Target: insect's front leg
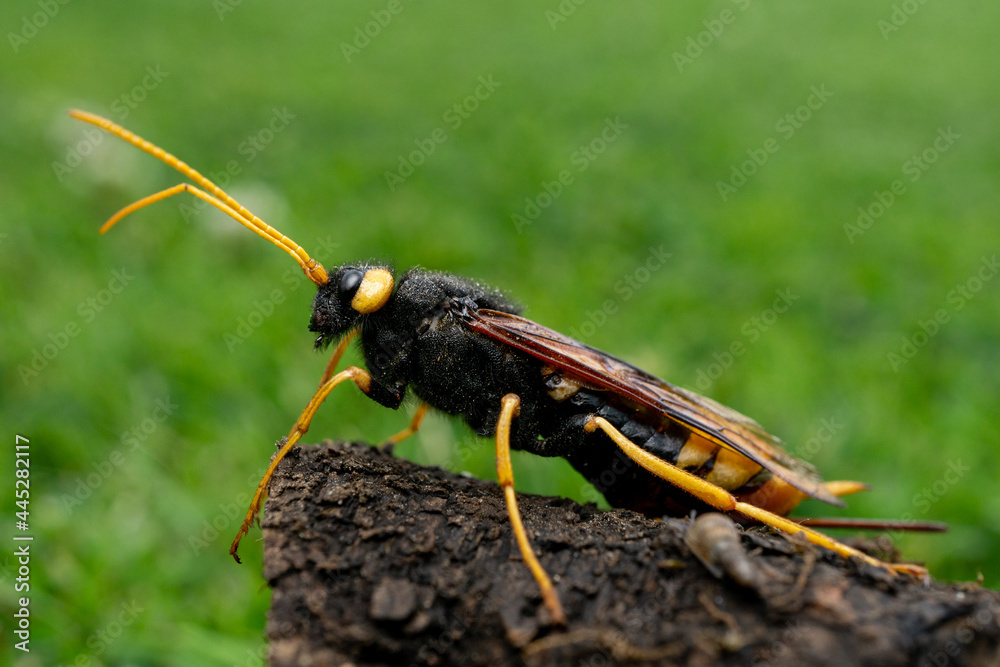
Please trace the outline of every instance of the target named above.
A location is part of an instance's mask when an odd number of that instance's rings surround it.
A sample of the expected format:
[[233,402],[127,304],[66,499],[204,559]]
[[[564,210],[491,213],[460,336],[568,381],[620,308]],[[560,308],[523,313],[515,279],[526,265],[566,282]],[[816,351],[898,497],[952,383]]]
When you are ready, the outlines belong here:
[[242,525],[230,548],[230,553],[239,564],[240,560],[237,552],[240,540],[247,533],[257,517],[270,480],[276,467],[288,452],[308,430],[310,423],[319,407],[335,386],[347,380],[353,381],[364,394],[371,394],[372,380],[368,372],[358,367],[351,366],[322,382],[316,393],[309,402],[287,437],[283,439],[282,446],[271,462],[258,486]]
[[319,386],[321,387],[333,377],[337,366],[350,344],[360,331],[356,328],[346,334],[340,341],[336,347],[324,370],[324,373],[320,381]]
[[629,458],[653,474],[689,493],[698,499],[724,512],[738,512],[754,520],[789,534],[803,533],[809,542],[829,549],[845,557],[856,557],[871,565],[884,569],[893,574],[900,572],[923,578],[928,577],[926,569],[915,565],[886,563],[815,531],[809,529],[791,520],[737,499],[726,490],[669,463],[636,445],[604,418],[590,415],[583,429],[590,434],[599,429],[606,433]]
[[519,413],[520,399],[516,394],[510,393],[501,398],[501,410],[496,429],[496,457],[498,480],[505,496],[509,516],[514,534],[523,558],[539,586],[545,606],[551,613],[553,622],[559,625],[566,625],[566,618],[551,580],[536,557],[524,528],[516,501],[510,451],[510,429],[512,420]]

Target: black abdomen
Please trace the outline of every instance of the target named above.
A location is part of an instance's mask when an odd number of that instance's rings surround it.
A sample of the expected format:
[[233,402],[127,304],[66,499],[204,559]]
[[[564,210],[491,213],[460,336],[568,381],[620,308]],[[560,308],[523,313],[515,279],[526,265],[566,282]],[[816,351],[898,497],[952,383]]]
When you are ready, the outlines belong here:
[[582,429],[589,415],[603,417],[635,444],[664,461],[705,479],[737,495],[749,494],[771,478],[771,474],[749,459],[708,441],[675,421],[636,406],[609,392],[582,388],[549,408],[554,418],[545,425],[550,427],[546,440],[533,448],[538,454],[563,456],[605,497],[610,505],[635,510],[651,516],[680,515],[695,509],[701,511],[709,508],[689,494],[647,471],[633,461],[603,432],[587,433]]

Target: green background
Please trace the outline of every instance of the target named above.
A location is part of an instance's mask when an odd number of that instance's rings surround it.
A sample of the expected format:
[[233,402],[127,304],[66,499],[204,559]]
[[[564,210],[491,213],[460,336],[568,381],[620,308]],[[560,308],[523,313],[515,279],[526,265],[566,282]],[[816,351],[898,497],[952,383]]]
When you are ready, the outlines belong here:
[[[637,2],[571,4],[551,2],[433,3],[351,3],[305,2],[279,6],[232,2],[4,2],[0,61],[0,318],[3,322],[0,607],[7,633],[14,604],[12,445],[17,432],[31,439],[31,655],[2,647],[15,664],[260,665],[269,595],[261,580],[259,530],[243,543],[244,566],[234,565],[226,549],[263,467],[314,389],[324,364],[306,328],[312,291],[288,257],[218,213],[184,214],[195,200],[180,197],[142,211],[102,238],[96,228],[119,207],[182,179],[168,167],[108,136],[95,145],[65,111],[74,106],[107,115],[210,174],[235,164],[230,194],[315,254],[332,243],[327,265],[373,257],[476,277],[509,290],[534,318],[752,415],[831,479],[861,479],[873,485],[844,511],[806,503],[801,514],[932,519],[949,523],[949,534],[904,536],[897,543],[940,578],[1000,584],[1000,495],[996,494],[1000,320],[994,269],[1000,207],[996,3],[840,2],[835,7],[720,1],[665,8]],[[437,416],[398,455],[493,479],[492,449],[454,421]],[[307,437],[381,439],[405,425],[413,408],[392,414],[345,387],[329,398]],[[562,462],[519,455],[514,461],[518,490],[593,500],[595,493]],[[439,127],[447,138],[392,192],[384,177]],[[520,231],[512,220],[565,169],[573,180]],[[844,231],[898,179],[903,192],[858,237]],[[599,137],[609,118],[628,126],[581,170],[576,152]],[[480,76],[499,83],[457,127],[447,112],[476,92]],[[724,199],[718,187],[737,169],[752,174]],[[640,269],[659,246],[672,256],[654,272]],[[906,163],[928,149],[934,164],[915,172]],[[785,313],[770,312],[779,290],[794,297]],[[268,138],[276,109],[295,116]],[[949,129],[960,137],[938,152],[934,138]],[[369,25],[372,37],[353,53],[343,52]],[[960,284],[976,291],[961,303],[948,295]],[[920,348],[902,358],[905,338]],[[113,271],[130,276],[122,290]],[[619,288],[630,275],[639,289]]]

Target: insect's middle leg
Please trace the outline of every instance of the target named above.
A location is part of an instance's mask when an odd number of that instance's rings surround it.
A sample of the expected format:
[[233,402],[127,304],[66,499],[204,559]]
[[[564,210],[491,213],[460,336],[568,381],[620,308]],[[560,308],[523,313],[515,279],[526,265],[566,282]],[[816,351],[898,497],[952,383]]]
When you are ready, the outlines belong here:
[[616,443],[629,458],[653,474],[676,486],[715,508],[727,512],[738,512],[763,524],[768,525],[789,534],[802,533],[809,542],[829,549],[845,557],[856,557],[871,565],[887,570],[892,573],[901,572],[920,577],[927,577],[927,570],[915,565],[886,563],[822,534],[804,527],[796,522],[745,502],[740,502],[726,490],[669,463],[634,444],[604,418],[591,415],[583,428],[590,434],[600,428]]
[[421,402],[416,411],[408,427],[385,440],[378,448],[384,452],[391,453],[396,445],[417,432],[429,408],[427,403]]
[[513,531],[523,558],[537,582],[541,592],[545,606],[549,609],[554,623],[566,626],[566,618],[551,580],[536,557],[524,528],[516,501],[510,453],[510,425],[519,410],[520,398],[514,393],[505,395],[501,401],[501,410],[496,429],[496,457],[498,480],[504,494]]

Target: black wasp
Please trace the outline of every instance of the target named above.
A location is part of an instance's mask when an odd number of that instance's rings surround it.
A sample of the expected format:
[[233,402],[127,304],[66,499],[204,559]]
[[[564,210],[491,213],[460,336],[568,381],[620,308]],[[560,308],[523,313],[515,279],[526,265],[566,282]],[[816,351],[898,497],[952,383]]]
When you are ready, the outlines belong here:
[[[741,521],[766,524],[789,533],[803,533],[809,541],[884,569],[924,577],[927,571],[915,565],[884,563],[785,517],[807,496],[843,506],[840,496],[867,488],[859,482],[823,482],[815,468],[785,452],[777,439],[752,420],[727,407],[659,379],[623,361],[520,316],[520,308],[499,291],[461,277],[413,268],[396,277],[389,267],[368,264],[346,265],[329,272],[294,242],[252,214],[205,177],[175,157],[105,118],[75,110],[71,116],[102,128],[174,167],[199,186],[183,183],[137,201],[114,215],[102,228],[103,233],[128,213],[181,192],[190,192],[288,252],[318,287],[309,326],[319,347],[337,343],[319,387],[287,437],[261,481],[230,552],[238,560],[237,547],[258,514],[273,470],[308,428],[317,408],[336,385],[348,380],[377,403],[396,410],[409,389],[422,401],[409,427],[388,441],[393,445],[417,430],[428,406],[463,418],[479,435],[496,437],[498,475],[519,549],[538,584],[554,623],[565,624],[565,616],[552,582],[533,551],[517,510],[510,459],[511,447],[544,456],[562,456],[602,491],[610,504],[657,516],[713,509],[729,513]],[[338,362],[353,337],[358,337],[368,370],[352,366],[336,373]]]

